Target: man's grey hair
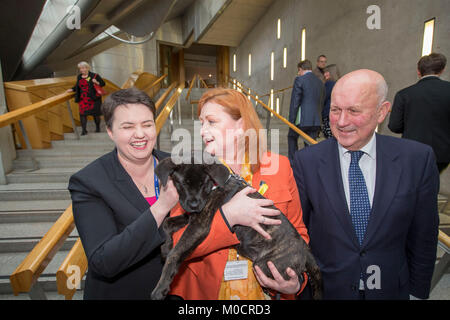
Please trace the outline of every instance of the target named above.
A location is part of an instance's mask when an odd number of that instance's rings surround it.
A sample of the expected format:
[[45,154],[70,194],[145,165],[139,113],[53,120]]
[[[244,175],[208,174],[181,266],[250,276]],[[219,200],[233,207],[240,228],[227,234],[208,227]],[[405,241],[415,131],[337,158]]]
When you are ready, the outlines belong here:
[[378,108],[383,103],[386,101],[388,92],[388,86],[385,80],[383,79],[382,79],[377,83],[377,87],[378,101]]

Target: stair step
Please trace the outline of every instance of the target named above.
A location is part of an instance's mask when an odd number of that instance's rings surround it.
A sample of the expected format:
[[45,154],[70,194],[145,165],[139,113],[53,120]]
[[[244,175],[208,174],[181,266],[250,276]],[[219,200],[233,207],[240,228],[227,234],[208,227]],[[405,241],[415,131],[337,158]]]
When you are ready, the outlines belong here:
[[[0,278],[5,279],[7,278],[9,283],[9,278],[9,277],[26,257],[28,254],[28,252],[7,252],[5,253],[0,253]],[[43,274],[55,275],[58,269],[64,260],[67,255],[69,251],[67,249],[62,251],[58,251],[45,269]],[[11,293],[12,291],[10,284],[8,283],[7,287],[0,283],[0,293]]]
[[[56,278],[56,274],[51,274],[45,273],[39,277],[38,281],[40,285],[44,290],[48,300],[65,300],[64,296],[57,293]],[[14,296],[8,275],[7,277],[2,276],[0,279],[0,300],[32,300],[27,293],[21,293],[17,296]],[[81,280],[80,289],[76,291],[72,300],[83,300],[83,291],[85,283],[85,277]]]
[[6,176],[8,184],[25,183],[68,183],[70,176],[79,170],[79,168],[42,168],[31,172],[21,169],[15,170]]
[[68,182],[62,183],[21,183],[4,185],[0,185],[0,201],[16,201],[25,199],[28,200],[63,200],[70,199],[70,194],[67,188]]
[[71,204],[71,200],[22,200],[20,201],[4,201],[0,202],[0,214],[18,213],[27,211],[34,212],[61,211],[62,212]]
[[70,146],[62,147],[64,146],[57,146],[53,148],[49,149],[43,149],[23,150],[17,150],[18,159],[24,159],[34,156],[36,159],[48,157],[77,157],[96,156],[98,157],[104,154],[113,150],[115,144],[109,144],[104,146],[101,144],[93,146],[89,146],[81,144],[80,145]]
[[[15,296],[12,294],[0,294],[0,300],[31,300],[31,299],[28,294],[24,293],[22,293],[17,296]],[[63,295],[59,295],[56,291],[45,291],[48,300],[63,300],[65,299]],[[83,290],[77,290],[72,299],[73,300],[83,300]]]
[[[29,253],[38,243],[43,237],[27,237],[25,238],[14,238],[0,239],[0,253],[17,252],[25,252]],[[60,249],[60,250],[69,251],[73,246],[78,239],[78,235],[70,235],[66,240]]]
[[[4,223],[0,224],[0,240],[5,241],[9,239],[14,240],[39,238],[39,239],[43,237],[52,226],[53,226],[54,222],[27,222],[25,223]],[[75,227],[70,235],[78,237],[78,233]]]

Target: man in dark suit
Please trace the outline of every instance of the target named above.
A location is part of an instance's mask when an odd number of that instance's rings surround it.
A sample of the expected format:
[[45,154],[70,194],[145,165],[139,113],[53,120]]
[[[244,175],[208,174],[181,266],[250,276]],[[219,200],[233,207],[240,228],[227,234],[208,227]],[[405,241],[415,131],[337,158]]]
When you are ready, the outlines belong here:
[[326,82],[325,75],[325,69],[327,65],[327,58],[326,56],[322,54],[323,55],[318,56],[317,60],[316,67],[313,71],[314,74],[324,83]]
[[[298,75],[295,80],[292,92],[291,100],[290,104],[289,121],[294,124],[300,129],[314,139],[317,139],[321,126],[321,120],[320,116],[325,92],[323,83],[312,73],[312,63],[308,60],[303,60],[298,65]],[[289,129],[288,136],[288,154],[290,161],[292,161],[295,153],[298,149],[298,133],[291,129]],[[306,141],[304,146],[307,146]]]
[[388,126],[390,130],[396,133],[401,133],[403,138],[414,140],[430,145],[435,153],[438,168],[440,173],[447,167],[450,161],[450,82],[442,80],[439,77],[444,71],[446,64],[446,58],[443,54],[433,53],[421,58],[418,63],[418,75],[420,79],[417,83],[400,91],[396,94]]
[[298,185],[304,220],[310,236],[310,246],[322,272],[325,299],[407,299],[411,296],[423,299],[428,297],[436,256],[439,218],[437,208],[437,198],[439,179],[432,150],[429,146],[413,141],[375,134],[376,126],[384,121],[391,104],[386,101],[387,85],[382,75],[370,70],[359,70],[343,76],[336,84],[332,93],[330,113],[330,124],[334,137],[297,152],[293,163],[295,179]]

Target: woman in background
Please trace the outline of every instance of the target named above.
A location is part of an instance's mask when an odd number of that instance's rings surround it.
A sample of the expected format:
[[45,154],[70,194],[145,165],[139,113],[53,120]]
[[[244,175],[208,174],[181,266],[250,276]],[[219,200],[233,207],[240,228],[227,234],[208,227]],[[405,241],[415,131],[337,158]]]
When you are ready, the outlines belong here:
[[81,135],[85,135],[88,133],[86,128],[87,124],[87,116],[93,116],[96,126],[96,132],[100,132],[100,126],[101,106],[102,100],[100,95],[98,95],[94,87],[94,84],[102,86],[106,86],[104,80],[97,74],[90,72],[90,65],[86,62],[83,61],[78,64],[79,74],[77,77],[77,81],[74,87],[66,91],[69,92],[75,92],[75,100],[79,105],[80,123],[81,121],[82,131]]

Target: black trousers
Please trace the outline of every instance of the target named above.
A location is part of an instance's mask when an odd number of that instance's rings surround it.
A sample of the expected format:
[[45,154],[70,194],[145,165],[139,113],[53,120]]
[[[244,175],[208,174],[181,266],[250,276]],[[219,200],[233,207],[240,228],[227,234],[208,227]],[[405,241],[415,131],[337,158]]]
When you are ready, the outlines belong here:
[[[294,131],[295,130],[289,129],[288,136],[288,157],[291,162],[293,161],[295,153],[298,149],[298,140],[299,134]],[[298,128],[307,134],[313,139],[317,139],[318,136],[321,128],[320,126],[316,127],[300,127]],[[306,148],[310,144],[305,141],[304,144]]]
[[[87,133],[87,128],[86,130],[87,124],[87,115],[80,115],[80,120],[82,128],[82,133]],[[100,132],[100,123],[101,119],[100,116],[92,116],[94,117],[94,121],[96,125],[96,131],[99,132]]]
[[444,163],[440,163],[438,162],[437,164],[438,170],[440,174],[448,167],[449,163],[449,162]]

